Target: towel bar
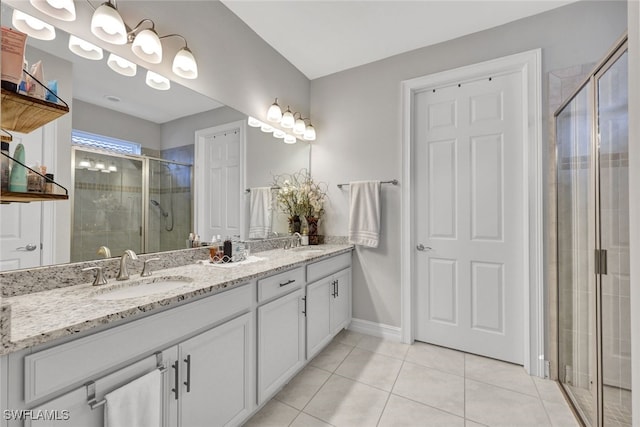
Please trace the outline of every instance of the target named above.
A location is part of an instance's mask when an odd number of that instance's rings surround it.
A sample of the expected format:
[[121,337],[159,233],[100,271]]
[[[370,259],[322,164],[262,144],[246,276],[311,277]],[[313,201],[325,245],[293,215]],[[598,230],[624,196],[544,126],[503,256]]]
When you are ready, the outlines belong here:
[[[382,181],[381,180],[381,184],[389,184],[396,185],[398,184],[398,180],[396,179],[392,179],[394,180]],[[337,184],[337,187],[341,189],[342,189],[343,186],[347,186],[351,184],[347,183],[340,183],[342,184]]]
[[[95,396],[96,392],[96,388],[95,381],[92,381],[86,384],[87,392],[87,403],[92,410],[97,408],[106,404],[106,399],[103,398],[102,400],[98,401]],[[157,370],[158,368],[162,374],[167,370],[163,363],[163,358],[161,352],[155,353],[157,364]],[[139,378],[143,376],[137,377]]]
[[[273,186],[272,185],[271,190],[277,190],[281,188],[282,187],[277,186]],[[245,193],[250,193],[252,189],[248,188],[246,190],[245,188]]]

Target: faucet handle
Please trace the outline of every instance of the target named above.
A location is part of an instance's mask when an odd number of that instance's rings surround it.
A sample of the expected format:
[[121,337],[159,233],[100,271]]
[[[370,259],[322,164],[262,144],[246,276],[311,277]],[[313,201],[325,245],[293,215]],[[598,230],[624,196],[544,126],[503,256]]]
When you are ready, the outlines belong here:
[[89,267],[82,269],[83,272],[88,271],[93,271],[97,272],[95,274],[94,281],[92,285],[95,286],[103,285],[107,284],[107,280],[104,275],[103,272],[103,268],[98,266],[91,266],[93,267]]
[[143,277],[147,277],[152,275],[152,271],[151,270],[149,266],[148,268],[148,264],[153,261],[159,261],[162,259],[158,258],[149,258],[151,259],[144,260],[144,265],[143,270],[140,276]]

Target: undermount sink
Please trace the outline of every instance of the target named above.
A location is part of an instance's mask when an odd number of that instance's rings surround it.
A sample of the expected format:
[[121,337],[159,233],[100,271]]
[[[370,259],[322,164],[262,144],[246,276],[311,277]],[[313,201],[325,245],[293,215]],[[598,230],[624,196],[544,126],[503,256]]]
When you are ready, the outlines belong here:
[[318,249],[310,248],[306,246],[301,246],[299,247],[293,248],[292,251],[301,253],[305,255],[309,254],[317,254],[325,251],[321,249]]
[[97,293],[93,295],[93,299],[107,301],[120,300],[132,298],[137,298],[171,291],[189,285],[192,281],[192,279],[181,277],[175,277],[171,278],[161,278],[146,280],[142,282],[136,282],[128,284],[122,287],[97,291]]

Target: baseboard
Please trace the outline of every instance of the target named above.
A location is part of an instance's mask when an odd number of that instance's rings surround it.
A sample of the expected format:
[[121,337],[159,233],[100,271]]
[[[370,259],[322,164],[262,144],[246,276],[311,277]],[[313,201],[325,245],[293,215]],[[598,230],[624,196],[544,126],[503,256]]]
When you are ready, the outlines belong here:
[[401,328],[374,322],[353,318],[348,328],[349,330],[360,333],[399,342],[401,341]]

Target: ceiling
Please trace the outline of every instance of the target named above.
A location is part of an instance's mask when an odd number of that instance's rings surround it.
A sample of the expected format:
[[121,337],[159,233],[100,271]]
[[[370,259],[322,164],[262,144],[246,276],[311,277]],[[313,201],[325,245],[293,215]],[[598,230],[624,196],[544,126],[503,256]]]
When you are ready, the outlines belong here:
[[364,1],[346,0],[221,0],[225,5],[269,44],[311,80],[422,47],[439,43],[540,13],[577,1],[573,0],[415,0],[411,1],[371,0]]

